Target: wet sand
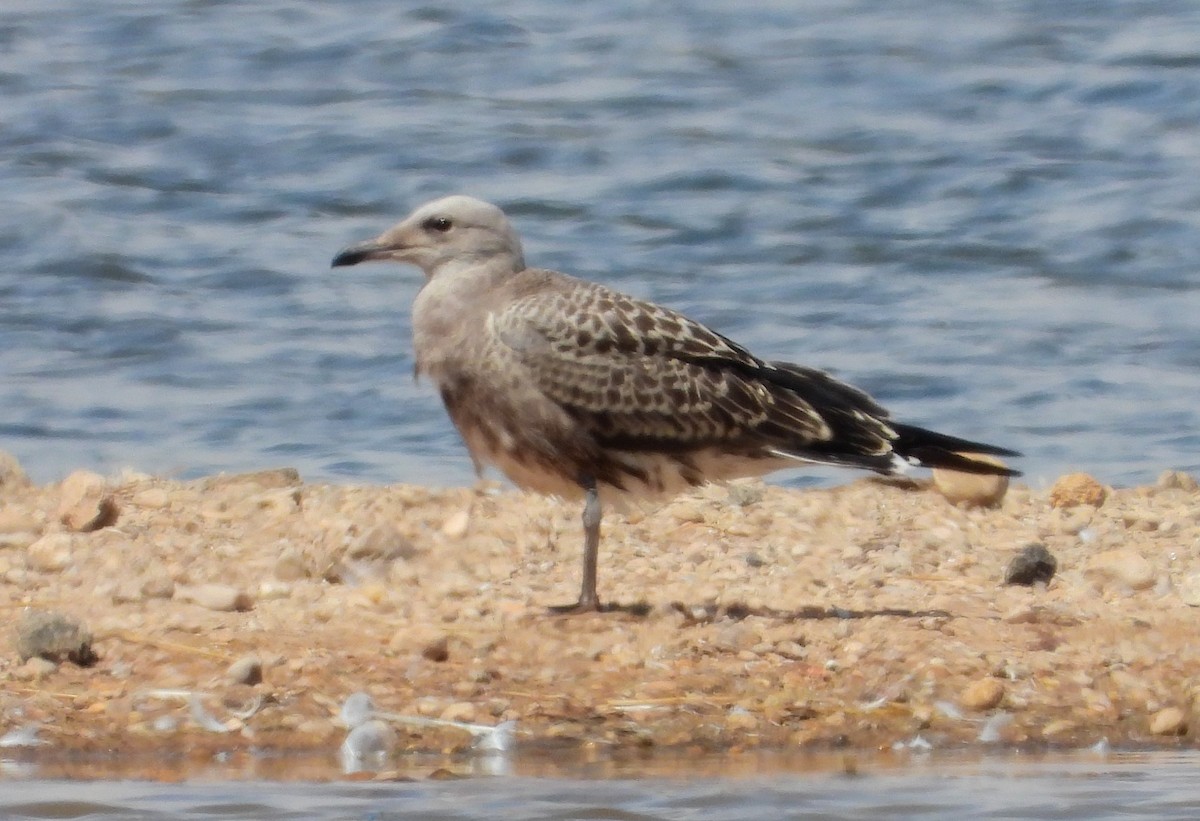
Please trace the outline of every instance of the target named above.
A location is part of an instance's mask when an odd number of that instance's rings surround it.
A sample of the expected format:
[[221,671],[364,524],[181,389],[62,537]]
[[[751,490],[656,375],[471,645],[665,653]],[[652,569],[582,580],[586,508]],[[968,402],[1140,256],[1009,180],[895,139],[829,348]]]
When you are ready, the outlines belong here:
[[[1040,491],[1016,483],[996,508],[955,507],[928,482],[896,484],[864,479],[831,489],[797,491],[750,482],[708,487],[659,505],[605,516],[599,590],[614,612],[552,617],[545,607],[575,600],[582,543],[578,505],[518,493],[494,484],[450,490],[307,484],[287,468],[181,482],[134,474],[108,478],[80,472],[57,484],[34,486],[10,459],[0,474],[0,603],[9,625],[0,664],[0,734],[32,732],[43,750],[185,753],[255,749],[336,750],[346,735],[337,711],[349,694],[364,690],[389,713],[491,725],[515,719],[522,748],[595,754],[977,747],[1191,746],[1200,721],[1200,656],[1196,639],[1200,600],[1200,489],[1187,474],[1166,472],[1155,486],[1115,490],[1078,474]],[[473,740],[458,729],[396,726],[396,754],[463,752]],[[1042,544],[1058,563],[1050,583],[1005,584],[1006,569],[1019,550]],[[72,628],[41,658],[22,631],[47,614]],[[94,659],[68,660],[66,645],[89,637]]]

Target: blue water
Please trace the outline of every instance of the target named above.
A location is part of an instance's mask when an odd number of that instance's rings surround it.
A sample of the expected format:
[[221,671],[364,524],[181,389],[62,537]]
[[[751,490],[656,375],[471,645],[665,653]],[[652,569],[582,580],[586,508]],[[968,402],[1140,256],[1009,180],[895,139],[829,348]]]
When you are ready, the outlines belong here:
[[1192,1],[948,0],[877,2],[660,2],[440,4],[369,0],[319,4],[287,2],[10,0],[0,18],[0,440],[42,482],[78,467],[183,475],[294,465],[310,480],[463,484],[471,466],[431,387],[413,383],[408,310],[421,274],[387,266],[329,270],[330,256],[346,243],[372,236],[426,198],[461,191],[497,201],[515,218],[532,264],[558,267],[685,310],[768,357],[827,367],[871,391],[903,419],[1025,450],[1023,465],[1034,484],[1078,468],[1123,485],[1151,480],[1163,467],[1200,468],[1200,5]]
[[485,778],[451,782],[294,784],[275,781],[248,783],[67,782],[0,778],[0,811],[6,819],[82,818],[175,821],[200,818],[215,821],[310,819],[317,821],[389,821],[393,819],[463,821],[500,819],[650,821],[739,821],[743,819],[920,819],[954,821],[965,819],[1058,819],[1062,821],[1124,821],[1195,820],[1200,809],[1195,780],[1197,762],[1194,754],[1144,756],[1080,757],[1022,762],[1019,756],[963,765],[937,758],[895,770],[866,770],[855,776],[788,772],[746,777],[698,777],[683,771],[671,778],[629,775],[610,781],[569,778]]

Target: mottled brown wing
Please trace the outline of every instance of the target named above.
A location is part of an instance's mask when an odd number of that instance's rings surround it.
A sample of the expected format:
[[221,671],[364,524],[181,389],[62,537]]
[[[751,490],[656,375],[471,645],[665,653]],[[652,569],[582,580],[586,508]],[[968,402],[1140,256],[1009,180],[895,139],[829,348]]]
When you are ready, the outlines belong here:
[[507,349],[518,358],[541,392],[576,417],[603,446],[674,452],[715,445],[758,454],[785,443],[798,445],[826,440],[832,435],[828,424],[810,404],[791,390],[778,390],[758,377],[767,366],[739,345],[673,311],[578,280],[567,280],[567,287],[545,289],[517,299],[492,319],[492,330]]

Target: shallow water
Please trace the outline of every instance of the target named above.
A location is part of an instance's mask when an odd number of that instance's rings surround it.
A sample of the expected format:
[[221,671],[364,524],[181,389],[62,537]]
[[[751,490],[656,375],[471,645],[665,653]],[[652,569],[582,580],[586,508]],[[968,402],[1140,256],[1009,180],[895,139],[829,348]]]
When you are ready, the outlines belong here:
[[259,782],[212,781],[200,776],[179,784],[130,781],[68,782],[0,775],[0,816],[11,818],[230,819],[447,819],[591,819],[656,820],[777,818],[796,819],[846,818],[997,819],[1194,819],[1200,807],[1194,780],[1200,760],[1196,754],[1129,754],[1030,757],[1014,754],[967,761],[950,756],[920,756],[887,766],[865,760],[855,775],[821,768],[778,767],[765,757],[756,758],[758,769],[732,767],[717,775],[701,760],[692,772],[686,766],[667,773],[629,767],[617,772],[559,774],[554,777],[515,776],[448,781],[294,783],[282,780]]
[[1033,483],[1082,467],[1115,484],[1149,481],[1163,467],[1200,468],[1200,412],[1195,401],[1200,351],[1200,188],[1200,7],[1191,2],[1031,2],[611,3],[585,5],[516,0],[490,11],[368,0],[332,4],[183,2],[13,2],[0,22],[0,182],[5,192],[0,223],[0,448],[14,452],[39,481],[80,467],[190,475],[289,464],[312,480],[468,483],[471,467],[430,386],[412,384],[408,310],[420,273],[385,267],[329,271],[328,260],[345,243],[371,236],[428,197],[461,190],[500,202],[518,222],[532,263],[562,268],[683,309],[766,355],[826,367],[872,391],[904,419],[1023,449]]

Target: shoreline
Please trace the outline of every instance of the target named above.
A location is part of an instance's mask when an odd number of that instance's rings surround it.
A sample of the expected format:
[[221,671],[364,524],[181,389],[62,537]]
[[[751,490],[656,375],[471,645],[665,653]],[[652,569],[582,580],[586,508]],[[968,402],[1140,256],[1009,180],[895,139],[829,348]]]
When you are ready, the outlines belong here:
[[[1200,660],[1193,640],[1200,599],[1200,491],[1190,475],[1167,471],[1155,485],[1115,490],[1074,474],[1042,492],[1015,483],[997,508],[955,507],[928,482],[890,483],[866,478],[833,488],[790,490],[752,481],[706,487],[653,507],[605,516],[598,571],[601,599],[621,606],[617,612],[562,617],[544,611],[576,596],[582,540],[578,506],[482,484],[474,488],[307,485],[288,468],[178,482],[133,474],[111,479],[79,471],[61,482],[35,487],[10,460],[0,480],[0,602],[12,625],[0,659],[0,736],[36,727],[32,756],[70,751],[338,750],[347,732],[336,716],[345,697],[362,690],[389,714],[489,725],[515,720],[523,749],[614,755],[766,751],[1036,748],[1193,748],[1200,725]],[[58,613],[90,634],[94,664],[20,657],[16,635],[31,611]],[[465,753],[473,739],[457,729],[395,726],[393,755]],[[1044,546],[1058,564],[1052,580],[1028,586],[1003,583],[1012,557],[1033,542]]]

